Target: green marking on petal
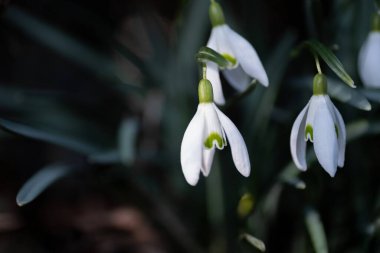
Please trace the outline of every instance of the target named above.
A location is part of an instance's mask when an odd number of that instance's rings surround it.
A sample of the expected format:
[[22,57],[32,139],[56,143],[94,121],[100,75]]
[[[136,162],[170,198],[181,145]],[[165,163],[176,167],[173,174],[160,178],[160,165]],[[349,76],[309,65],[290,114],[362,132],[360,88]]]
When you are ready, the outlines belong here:
[[339,130],[337,125],[335,123],[334,125],[337,137],[338,139],[339,137]]
[[309,123],[307,126],[306,124],[305,133],[305,138],[307,141],[308,137],[309,135],[310,137],[310,139],[313,143],[313,129],[311,125]]
[[234,66],[238,63],[237,62],[236,58],[231,55],[226,53],[222,53],[221,55]]
[[204,146],[209,149],[211,149],[213,146],[214,141],[218,142],[217,143],[218,148],[221,149],[223,148],[225,143],[224,142],[223,138],[216,132],[212,132],[207,138],[204,142]]

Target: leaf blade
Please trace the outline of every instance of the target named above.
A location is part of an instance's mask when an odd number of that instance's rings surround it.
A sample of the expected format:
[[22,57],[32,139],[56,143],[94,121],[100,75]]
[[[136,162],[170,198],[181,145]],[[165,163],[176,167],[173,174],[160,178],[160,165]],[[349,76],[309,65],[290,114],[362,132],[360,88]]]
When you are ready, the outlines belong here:
[[72,166],[65,164],[53,164],[45,167],[39,171],[26,181],[26,182],[21,188],[18,193],[16,197],[16,203],[20,206],[22,206],[29,203],[39,196],[42,192],[52,184],[72,171]]
[[311,41],[306,41],[305,43],[312,51],[314,53],[321,57],[334,73],[343,81],[348,85],[353,88],[357,88],[356,87],[353,80],[345,70],[342,63],[340,61],[331,50],[318,41],[316,40],[309,40]]

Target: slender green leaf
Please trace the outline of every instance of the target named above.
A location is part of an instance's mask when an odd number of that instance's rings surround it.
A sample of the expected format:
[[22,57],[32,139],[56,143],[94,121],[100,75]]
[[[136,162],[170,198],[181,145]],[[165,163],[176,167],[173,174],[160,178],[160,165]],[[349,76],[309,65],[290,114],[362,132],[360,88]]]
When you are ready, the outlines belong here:
[[364,95],[358,90],[354,90],[347,87],[348,86],[341,85],[341,82],[338,80],[328,78],[328,93],[333,97],[344,103],[347,103],[359,109],[367,111],[370,111],[372,107],[371,105]]
[[327,241],[325,233],[322,222],[321,223],[320,217],[317,211],[313,209],[307,209],[305,213],[305,221],[307,229],[311,238],[312,244],[316,253],[326,253],[328,252]]
[[120,164],[121,159],[119,150],[109,150],[109,151],[93,154],[89,156],[88,155],[87,161],[90,163],[101,164],[105,165],[112,164]]
[[45,167],[39,171],[28,180],[22,187],[17,194],[16,201],[19,206],[22,206],[31,202],[37,197],[48,187],[59,179],[65,176],[71,172],[73,168],[72,166],[65,164],[53,164]]
[[101,151],[96,147],[69,136],[65,135],[54,134],[49,132],[34,128],[33,127],[17,123],[2,119],[0,119],[0,126],[12,132],[34,139],[43,141],[61,146],[78,152],[84,154],[91,154]]
[[253,246],[262,252],[264,252],[266,251],[266,247],[263,241],[249,234],[245,233],[243,234],[242,234],[240,238],[246,240],[249,244]]
[[[33,39],[46,46],[65,57],[77,63],[90,70],[101,77],[114,84],[117,89],[127,92],[130,91],[141,92],[142,90],[140,86],[135,85],[124,82],[122,82],[120,74],[112,61],[108,57],[104,56],[84,45],[78,41],[50,25],[45,23],[27,12],[15,7],[9,7],[5,13],[5,18]],[[127,77],[123,76],[123,80]]]
[[224,57],[214,50],[210,48],[206,47],[202,47],[198,52],[196,55],[196,57],[197,61],[201,62],[206,63],[210,61],[216,63],[219,67],[221,69],[232,67],[232,63],[225,59]]
[[311,50],[314,53],[321,57],[335,74],[351,87],[355,88],[354,82],[352,79],[345,70],[342,64],[332,51],[321,43],[316,40],[309,40],[311,41],[306,41],[305,43]]
[[380,103],[380,89],[376,88],[365,88],[360,91],[365,95],[363,96],[365,96],[370,100],[377,103]]
[[127,165],[127,166],[133,164],[131,163],[135,160],[136,150],[136,141],[138,129],[138,123],[136,119],[126,119],[122,121],[122,122],[119,129],[119,133],[118,137],[119,143],[119,148],[120,156],[122,164]]

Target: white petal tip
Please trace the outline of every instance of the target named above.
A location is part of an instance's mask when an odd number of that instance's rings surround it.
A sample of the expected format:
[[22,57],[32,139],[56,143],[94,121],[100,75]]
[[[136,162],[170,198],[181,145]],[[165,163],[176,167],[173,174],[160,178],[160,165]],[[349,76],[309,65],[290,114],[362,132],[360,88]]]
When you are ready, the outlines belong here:
[[191,184],[189,185],[194,186],[198,183],[199,179],[199,175],[197,176],[194,175],[190,176],[188,175],[187,177],[185,174],[185,178],[188,184]]
[[251,168],[249,167],[244,168],[243,170],[239,170],[242,176],[247,177],[251,176],[250,175]]
[[332,172],[327,171],[331,178],[332,177],[333,179],[334,175],[335,177],[336,171]]
[[267,77],[265,79],[261,80],[258,81],[265,87],[268,87],[269,85],[269,81]]
[[308,169],[307,168],[306,166],[297,165],[296,163],[296,167],[300,170],[304,172]]

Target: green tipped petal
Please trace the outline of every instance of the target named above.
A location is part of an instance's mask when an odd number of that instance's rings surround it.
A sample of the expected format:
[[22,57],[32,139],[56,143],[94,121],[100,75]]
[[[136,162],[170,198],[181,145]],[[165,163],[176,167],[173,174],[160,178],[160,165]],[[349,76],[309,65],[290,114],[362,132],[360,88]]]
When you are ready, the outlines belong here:
[[218,148],[221,149],[224,147],[224,141],[222,137],[216,132],[212,132],[207,138],[204,142],[204,146],[209,149],[211,149],[213,146],[214,141],[218,142],[217,143]]
[[[308,137],[313,143],[313,128],[309,123],[307,126],[306,124],[305,133],[305,138],[307,141]],[[310,139],[309,137],[310,135]]]
[[216,27],[217,26],[222,25],[225,23],[223,11],[219,3],[212,1],[209,8],[209,15],[212,26],[212,27]]
[[323,95],[327,94],[327,79],[325,76],[325,75],[319,73],[315,75],[313,81],[313,94],[316,95]]
[[234,66],[237,64],[237,59],[231,55],[226,53],[222,53],[222,56],[229,62]]
[[198,89],[199,103],[212,103],[213,101],[213,91],[212,86],[210,81],[206,79],[202,79],[199,83]]

